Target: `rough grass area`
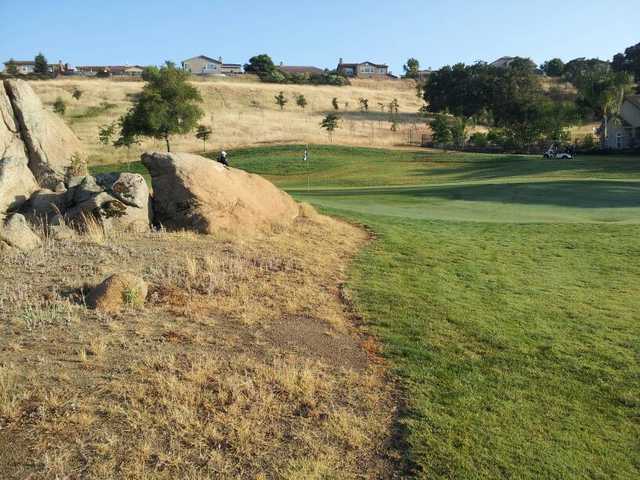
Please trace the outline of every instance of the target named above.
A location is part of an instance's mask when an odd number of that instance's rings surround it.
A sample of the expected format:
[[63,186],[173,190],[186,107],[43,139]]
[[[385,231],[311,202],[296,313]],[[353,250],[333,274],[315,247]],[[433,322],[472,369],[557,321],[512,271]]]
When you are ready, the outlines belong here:
[[[347,264],[366,239],[361,230],[321,217],[308,208],[293,228],[258,238],[205,237],[184,233],[157,232],[144,235],[106,235],[98,231],[66,241],[45,240],[44,247],[30,255],[2,252],[2,281],[0,285],[0,470],[2,479],[104,478],[187,479],[234,478],[258,479],[389,478],[397,458],[391,443],[396,415],[391,389],[371,343],[358,334],[340,296]],[[139,274],[151,285],[147,305],[110,314],[87,310],[83,301],[86,290],[116,271]]]
[[[416,96],[415,81],[392,81],[356,80],[348,87],[264,84],[250,75],[246,78],[216,78],[202,80],[195,76],[193,83],[202,94],[204,115],[200,122],[211,127],[213,133],[206,146],[211,152],[250,145],[269,145],[287,143],[320,143],[329,141],[327,134],[319,125],[328,111],[333,111],[332,98],[338,98],[342,119],[341,126],[334,135],[334,141],[347,144],[389,146],[419,141],[421,134],[428,131],[425,119],[417,113],[423,102]],[[60,96],[67,104],[66,119],[83,144],[84,150],[89,153],[91,163],[107,163],[124,162],[139,157],[142,151],[164,149],[164,141],[145,140],[128,154],[127,150],[102,145],[97,138],[100,126],[114,122],[130,107],[132,101],[145,84],[140,81],[115,81],[103,79],[66,78],[46,81],[34,81],[30,84],[46,104],[51,105]],[[192,134],[172,138],[172,151],[202,151],[203,143]],[[397,117],[397,131],[391,131],[391,116],[388,112],[388,106],[395,98],[399,101],[400,113]],[[283,90],[288,102],[282,112],[273,97]],[[370,112],[360,112],[359,98],[368,98],[370,107]],[[308,104],[304,110],[294,102],[297,95],[304,95]],[[75,87],[84,92],[78,101],[71,97]],[[385,113],[381,112],[378,103],[385,104]]]
[[348,282],[367,325],[383,341],[383,353],[396,368],[408,400],[402,418],[409,457],[419,478],[514,478],[523,479],[610,478],[629,479],[640,478],[640,299],[637,286],[640,270],[640,204],[639,157],[582,157],[572,161],[546,161],[537,157],[465,155],[436,152],[391,152],[335,147],[312,148],[310,176],[291,165],[302,155],[299,147],[239,151],[231,156],[233,164],[263,172],[298,196],[333,213],[367,225],[378,237],[359,257]]

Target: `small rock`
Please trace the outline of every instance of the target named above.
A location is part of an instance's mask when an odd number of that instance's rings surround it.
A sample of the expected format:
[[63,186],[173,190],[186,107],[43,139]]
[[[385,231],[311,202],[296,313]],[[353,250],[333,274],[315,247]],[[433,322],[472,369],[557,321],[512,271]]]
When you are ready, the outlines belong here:
[[75,205],[83,203],[87,201],[97,194],[101,193],[104,189],[98,185],[94,177],[89,175],[84,177],[80,184],[73,188],[72,197],[71,203],[75,204]]
[[42,243],[40,237],[33,232],[29,226],[25,217],[20,214],[13,214],[6,219],[0,227],[0,241],[4,242],[11,246],[23,251],[31,251],[41,246]]
[[91,291],[86,299],[87,305],[91,308],[110,313],[119,311],[125,306],[130,306],[139,307],[143,305],[146,299],[148,292],[148,287],[145,281],[141,278],[132,274],[125,273],[123,274],[115,274],[109,277]]

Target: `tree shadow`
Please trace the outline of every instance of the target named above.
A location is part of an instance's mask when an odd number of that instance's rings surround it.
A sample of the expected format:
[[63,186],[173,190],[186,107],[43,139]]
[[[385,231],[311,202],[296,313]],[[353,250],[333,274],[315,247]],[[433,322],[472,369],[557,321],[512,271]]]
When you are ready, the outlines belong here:
[[415,160],[426,163],[425,167],[419,167],[414,170],[413,175],[419,177],[454,177],[458,181],[494,180],[512,177],[512,178],[534,176],[552,176],[556,174],[576,174],[587,177],[636,175],[640,176],[640,158],[583,157],[571,160],[552,160],[528,156],[508,155],[486,155],[481,157],[475,156],[471,158],[466,154],[453,154],[448,158],[430,161],[429,155],[420,156],[416,155]]
[[399,201],[434,198],[454,201],[485,202],[530,205],[548,205],[578,208],[633,208],[640,207],[640,182],[608,181],[548,181],[540,182],[464,185],[394,188],[373,188],[350,190],[330,190],[319,192],[313,192],[313,196],[337,196],[341,197],[374,196],[390,199],[395,196]]

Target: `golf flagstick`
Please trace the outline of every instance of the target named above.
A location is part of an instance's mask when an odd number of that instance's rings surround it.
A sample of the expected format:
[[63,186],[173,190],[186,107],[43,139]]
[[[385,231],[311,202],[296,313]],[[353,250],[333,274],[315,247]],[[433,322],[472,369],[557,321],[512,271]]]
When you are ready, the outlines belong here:
[[308,144],[305,148],[303,160],[306,164],[307,174],[307,192],[311,191],[310,190],[310,180],[309,163],[308,148]]

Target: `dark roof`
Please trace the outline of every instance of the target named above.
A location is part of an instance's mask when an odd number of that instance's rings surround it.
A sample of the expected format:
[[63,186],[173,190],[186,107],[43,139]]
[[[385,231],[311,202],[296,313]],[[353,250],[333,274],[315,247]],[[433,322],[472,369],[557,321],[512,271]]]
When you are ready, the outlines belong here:
[[198,56],[192,57],[183,61],[182,63],[188,62],[188,61],[197,59],[201,58],[208,61],[213,62],[220,64],[222,64],[222,62],[220,60],[214,59],[210,57],[204,55],[200,55]]
[[369,64],[375,67],[380,68],[388,68],[388,65],[384,64],[378,64],[368,61],[364,61],[366,62],[354,63],[341,63],[340,62],[339,67],[356,67],[360,65],[367,64]]
[[320,68],[312,66],[280,66],[277,68],[287,73],[294,74],[320,74],[324,72],[324,70]]

